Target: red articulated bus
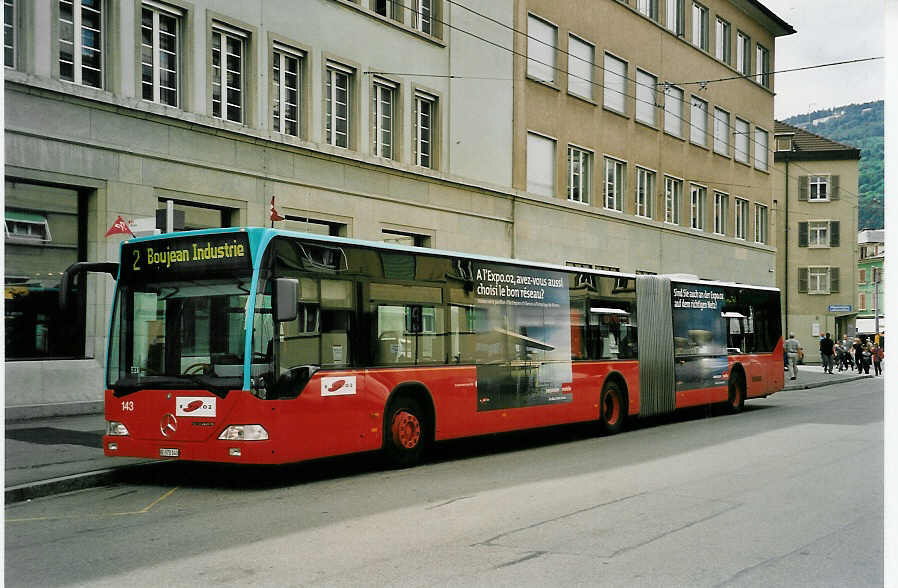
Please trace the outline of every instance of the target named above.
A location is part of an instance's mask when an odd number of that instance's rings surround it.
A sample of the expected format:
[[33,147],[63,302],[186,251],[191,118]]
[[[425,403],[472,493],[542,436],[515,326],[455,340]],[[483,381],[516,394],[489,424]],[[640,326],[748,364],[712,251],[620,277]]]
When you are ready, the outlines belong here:
[[764,397],[783,389],[783,364],[779,293],[775,288],[706,281],[692,276],[636,275],[552,265],[261,228],[196,231],[133,239],[122,243],[120,264],[81,264],[70,269],[67,283],[79,272],[103,270],[118,275],[108,342],[105,455],[262,464],[283,463],[381,449],[396,465],[412,465],[431,441],[596,420],[609,434],[620,430],[627,418],[668,413],[684,407],[721,403],[738,413],[746,399]]

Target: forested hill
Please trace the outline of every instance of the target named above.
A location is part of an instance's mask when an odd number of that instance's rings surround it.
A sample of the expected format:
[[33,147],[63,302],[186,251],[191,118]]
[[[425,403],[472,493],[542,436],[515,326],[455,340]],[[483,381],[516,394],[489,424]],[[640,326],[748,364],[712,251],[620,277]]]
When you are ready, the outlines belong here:
[[884,102],[880,100],[863,104],[853,104],[825,110],[819,110],[786,118],[783,122],[802,128],[821,136],[861,149],[861,158],[859,166],[859,191],[858,228],[883,228],[884,178],[883,158],[884,140]]

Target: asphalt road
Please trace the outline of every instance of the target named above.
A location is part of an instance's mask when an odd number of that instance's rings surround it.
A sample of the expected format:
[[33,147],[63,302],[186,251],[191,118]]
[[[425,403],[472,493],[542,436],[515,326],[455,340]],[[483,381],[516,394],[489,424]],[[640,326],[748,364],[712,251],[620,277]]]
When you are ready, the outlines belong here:
[[280,468],[230,468],[177,464],[153,471],[153,477],[7,506],[5,513],[5,582],[7,586],[98,586],[267,585],[534,586],[557,585],[649,586],[880,586],[883,582],[883,383],[880,379],[785,393],[749,403],[741,416],[710,416],[704,408],[663,420],[637,423],[619,436],[598,438],[589,427],[571,427],[440,444],[421,467],[398,471],[382,470],[370,454]]

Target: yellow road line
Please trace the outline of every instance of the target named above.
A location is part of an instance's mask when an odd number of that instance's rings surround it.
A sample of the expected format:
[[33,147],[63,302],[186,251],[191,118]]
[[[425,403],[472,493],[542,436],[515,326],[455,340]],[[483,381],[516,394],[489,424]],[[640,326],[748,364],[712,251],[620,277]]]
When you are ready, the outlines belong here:
[[146,514],[155,506],[172,495],[180,487],[175,487],[168,491],[141,510],[135,511],[108,513],[93,515],[66,515],[38,517],[10,518],[5,519],[6,523],[28,522],[62,520],[68,520],[90,518],[98,518],[124,516]]

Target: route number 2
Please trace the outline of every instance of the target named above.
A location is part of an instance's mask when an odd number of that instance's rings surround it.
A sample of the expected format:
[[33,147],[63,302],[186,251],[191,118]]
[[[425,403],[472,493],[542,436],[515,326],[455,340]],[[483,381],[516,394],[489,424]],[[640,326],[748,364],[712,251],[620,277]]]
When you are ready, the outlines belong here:
[[132,400],[128,401],[122,401],[121,407],[122,411],[134,411],[134,402],[135,401]]

